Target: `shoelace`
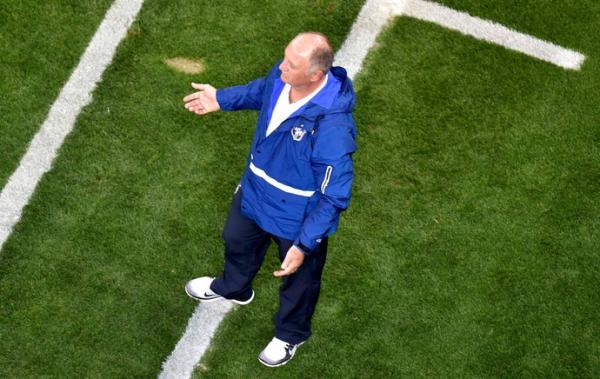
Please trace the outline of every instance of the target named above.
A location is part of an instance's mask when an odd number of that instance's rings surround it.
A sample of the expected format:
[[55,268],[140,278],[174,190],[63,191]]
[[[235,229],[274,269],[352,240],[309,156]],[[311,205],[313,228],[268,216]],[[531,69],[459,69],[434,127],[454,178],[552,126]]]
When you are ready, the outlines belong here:
[[285,348],[285,350],[289,353],[292,351],[295,345],[290,343],[286,343]]

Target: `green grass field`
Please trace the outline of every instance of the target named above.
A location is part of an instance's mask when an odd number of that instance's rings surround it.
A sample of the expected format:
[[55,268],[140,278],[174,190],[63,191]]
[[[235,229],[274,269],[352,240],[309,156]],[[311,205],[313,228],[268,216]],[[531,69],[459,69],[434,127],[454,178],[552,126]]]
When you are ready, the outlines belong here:
[[2,96],[0,103],[0,185],[3,188],[10,175],[16,168],[30,141],[44,120],[52,103],[58,95],[61,88],[74,68],[110,4],[110,0],[62,1],[43,2],[28,0],[24,1],[8,0],[0,3],[0,92]]
[[[538,60],[411,18],[398,18],[383,32],[356,81],[359,150],[355,155],[356,175],[352,203],[330,245],[321,298],[314,319],[314,335],[289,364],[276,370],[261,366],[255,357],[273,335],[272,316],[276,309],[278,280],[270,274],[278,264],[273,250],[255,281],[256,301],[227,315],[194,377],[202,378],[279,377],[588,378],[600,377],[600,298],[596,290],[600,268],[600,133],[598,117],[600,66],[600,6],[593,0],[573,2],[527,2],[446,0],[444,4],[579,51],[588,57],[581,71],[566,71]],[[244,82],[265,73],[280,56],[287,41],[300,30],[321,30],[339,47],[363,3],[359,1],[275,1],[259,6],[254,2],[193,3],[147,0],[138,18],[54,164],[54,169],[45,176],[0,257],[0,377],[154,377],[182,334],[196,304],[183,293],[183,286],[190,277],[219,273],[222,268],[221,229],[250,144],[255,112],[222,113],[199,118],[185,111],[180,98],[191,92],[190,81],[207,82],[219,87]],[[83,50],[110,2],[85,2],[85,20],[60,10],[63,22],[30,4],[0,5],[0,15],[13,23],[2,36],[2,74],[13,79],[2,83],[0,138],[0,183],[4,184]],[[19,77],[20,63],[41,56],[55,57],[56,46],[61,46],[61,65],[52,68],[52,80],[41,83],[47,64]],[[206,72],[195,77],[175,72],[162,62],[176,55],[204,60]],[[49,34],[44,44],[26,31],[34,14],[49,16],[33,26]],[[58,1],[51,9],[73,9]],[[29,108],[36,116],[23,119]]]

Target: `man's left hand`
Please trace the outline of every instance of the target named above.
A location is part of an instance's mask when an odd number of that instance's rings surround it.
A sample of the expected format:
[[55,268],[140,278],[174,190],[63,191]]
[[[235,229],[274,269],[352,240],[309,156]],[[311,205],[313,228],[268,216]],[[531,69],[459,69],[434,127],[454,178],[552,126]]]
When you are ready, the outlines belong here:
[[277,277],[286,276],[290,275],[296,272],[303,263],[305,256],[303,252],[295,246],[291,246],[287,253],[283,262],[280,270],[273,272],[273,275]]

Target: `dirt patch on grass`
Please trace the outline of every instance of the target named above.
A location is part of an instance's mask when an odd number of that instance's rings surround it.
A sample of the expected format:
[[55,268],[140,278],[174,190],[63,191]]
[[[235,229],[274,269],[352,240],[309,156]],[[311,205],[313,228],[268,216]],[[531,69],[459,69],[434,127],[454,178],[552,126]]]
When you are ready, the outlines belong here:
[[198,60],[194,60],[182,57],[176,57],[174,58],[165,59],[164,63],[175,70],[181,72],[188,74],[198,74],[204,72],[204,65],[202,61]]

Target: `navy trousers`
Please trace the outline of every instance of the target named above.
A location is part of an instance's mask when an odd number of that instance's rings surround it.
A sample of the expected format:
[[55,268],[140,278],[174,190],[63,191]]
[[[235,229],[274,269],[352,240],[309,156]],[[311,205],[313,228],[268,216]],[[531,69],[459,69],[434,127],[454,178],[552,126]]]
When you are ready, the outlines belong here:
[[[234,196],[224,229],[223,236],[225,243],[225,262],[223,275],[213,281],[211,288],[214,292],[228,299],[247,299],[251,296],[252,290],[251,284],[260,268],[267,250],[272,240],[279,246],[279,261],[283,261],[289,248],[293,245],[293,241],[275,236],[263,230],[252,220],[241,214],[241,187]],[[318,246],[310,255],[305,257],[304,262],[294,274],[284,277],[279,293],[279,309],[275,316],[275,336],[286,342],[296,344],[307,340],[311,333],[311,320],[319,297],[321,277],[326,258],[327,246],[327,238],[324,238]]]

